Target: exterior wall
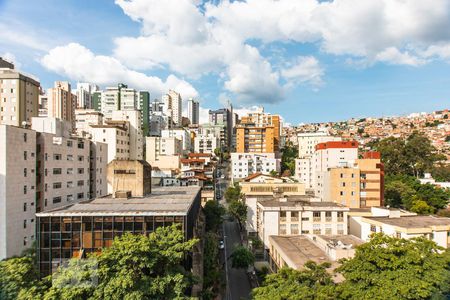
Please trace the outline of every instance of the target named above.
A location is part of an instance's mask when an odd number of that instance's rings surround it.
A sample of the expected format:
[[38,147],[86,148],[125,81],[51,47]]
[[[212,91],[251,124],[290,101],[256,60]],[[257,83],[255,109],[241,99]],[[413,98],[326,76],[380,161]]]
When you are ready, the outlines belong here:
[[123,160],[129,159],[129,155],[130,147],[129,142],[128,129],[123,127],[103,125],[101,126],[90,126],[89,132],[92,136],[92,140],[96,142],[100,142],[108,144],[108,163],[114,159]]
[[183,153],[182,148],[182,141],[175,137],[146,137],[146,161],[150,163],[157,161],[162,156],[169,156],[180,155]]
[[108,184],[108,190],[111,194],[115,191],[131,191],[131,197],[142,197],[151,193],[151,166],[144,161],[130,160],[114,160],[108,164],[107,178]]
[[70,83],[60,81],[56,81],[53,88],[48,89],[48,117],[52,117],[61,119],[69,122],[73,125],[75,125],[75,109],[77,104],[76,100],[76,96],[72,94],[71,87]]
[[113,111],[118,110],[120,109],[119,102],[120,97],[119,88],[115,87],[107,87],[105,91],[102,92],[101,97],[101,111],[103,114],[105,118],[111,118],[112,114]]
[[193,125],[199,124],[199,102],[194,100],[192,98],[188,100],[188,117]]
[[332,168],[327,172],[325,173],[323,183],[324,184],[323,189],[324,192],[323,197],[323,201],[328,202],[333,202],[341,204],[351,208],[355,208],[366,207],[360,203],[360,170],[357,168]]
[[273,170],[279,172],[280,168],[280,159],[275,158],[275,153],[254,154],[250,153],[231,153],[232,175],[233,178],[245,178],[255,173],[259,172],[265,174],[269,174]]
[[200,135],[194,138],[194,152],[197,153],[210,153],[214,154],[214,149],[219,148],[220,144],[219,138],[211,134],[208,135]]
[[90,142],[90,181],[89,198],[96,198],[105,196],[108,194],[107,179],[108,148],[108,144],[99,142]]
[[0,124],[3,124],[17,126],[22,126],[22,122],[26,122],[31,123],[31,118],[38,116],[39,107],[38,107],[40,83],[39,82],[16,71],[11,69],[0,69]]
[[77,83],[77,88],[76,92],[77,98],[77,108],[91,109],[94,108],[93,103],[92,96],[93,98],[93,93],[98,91],[100,89],[97,85],[89,83]]
[[[134,160],[140,160],[144,159],[144,139],[143,135],[142,128],[141,112],[137,110],[131,110],[127,109],[129,110],[113,111],[112,115],[112,119],[116,121],[116,120],[125,121],[129,122],[129,159]],[[130,106],[124,106],[124,108],[128,108]]]
[[307,188],[313,188],[313,181],[312,181],[314,177],[313,172],[314,171],[312,165],[313,167],[312,161],[310,157],[305,158],[295,159],[295,178],[306,185]]
[[305,156],[310,156],[314,154],[316,145],[323,142],[332,141],[340,141],[341,137],[331,136],[326,132],[322,131],[320,132],[302,133],[298,134],[297,139],[298,137],[299,152],[298,157],[301,158]]
[[183,149],[186,153],[191,152],[191,146],[192,148],[191,141],[190,132],[183,128],[178,128],[180,129],[166,129],[161,131],[161,137],[167,138],[168,137],[175,137],[182,141],[182,145]]
[[261,195],[272,195],[277,190],[281,192],[285,195],[305,195],[305,185],[301,183],[260,183],[244,182],[240,183],[241,188],[241,192],[246,195],[250,195],[254,196]]
[[37,172],[36,167],[36,132],[31,130],[12,126],[0,125],[0,260],[21,254],[21,252],[27,248],[31,247],[35,237],[35,219],[34,215],[36,211],[36,176]]
[[139,104],[138,109],[141,111],[142,133],[144,137],[149,136],[150,128],[150,93],[147,91],[140,91],[139,94]]
[[165,109],[165,114],[170,116],[174,124],[178,126],[181,126],[182,120],[182,100],[180,94],[172,90],[169,90],[169,93],[163,96],[163,98]]
[[44,133],[38,133],[37,140],[37,145],[38,149],[37,153],[38,161],[38,192],[40,196],[38,199],[39,203],[38,207],[38,211],[48,210],[89,199],[90,175],[89,171],[90,163],[90,144],[88,140],[82,139],[69,139],[55,136],[54,134]]
[[75,112],[75,125],[76,133],[81,136],[83,135],[83,132],[89,132],[89,126],[92,125],[102,125],[103,123],[103,114],[93,109],[77,109]]
[[384,167],[380,159],[357,159],[355,163],[361,171],[361,206],[371,207],[374,206],[379,206],[383,205],[384,199]]

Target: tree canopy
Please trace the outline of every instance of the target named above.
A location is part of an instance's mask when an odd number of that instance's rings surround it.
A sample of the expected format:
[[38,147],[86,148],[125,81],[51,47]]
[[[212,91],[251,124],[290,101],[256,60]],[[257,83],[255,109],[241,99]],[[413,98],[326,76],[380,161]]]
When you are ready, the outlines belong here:
[[295,174],[295,159],[297,158],[298,154],[298,148],[292,145],[292,143],[287,143],[285,147],[281,149],[282,156],[281,159],[281,174],[288,174],[292,175]]
[[237,268],[246,269],[254,263],[255,259],[254,254],[247,248],[243,246],[239,246],[237,247],[236,247],[231,255],[231,259],[232,265],[233,268]]
[[233,186],[229,186],[225,192],[225,195],[224,195],[227,202],[229,203],[236,200],[240,200],[243,196],[241,192],[241,188],[239,184],[237,183],[236,182]]
[[216,232],[221,224],[222,224],[222,218],[226,211],[225,208],[216,201],[212,200],[210,200],[205,203],[204,208],[204,212],[206,220],[205,222],[206,224],[206,230],[208,231],[212,231]]
[[230,203],[228,207],[228,211],[229,215],[233,216],[238,222],[241,229],[247,218],[247,205],[241,200],[235,200]]

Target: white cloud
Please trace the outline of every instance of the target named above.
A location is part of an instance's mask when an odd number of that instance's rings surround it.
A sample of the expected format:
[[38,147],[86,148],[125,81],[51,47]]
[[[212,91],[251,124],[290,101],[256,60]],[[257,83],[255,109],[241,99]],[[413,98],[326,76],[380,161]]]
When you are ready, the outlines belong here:
[[241,107],[233,108],[233,112],[237,114],[240,118],[247,115],[249,113],[257,112],[258,111],[263,108],[261,108],[260,106],[253,105],[255,106]]
[[158,77],[151,76],[138,72],[129,69],[123,65],[116,59],[108,56],[96,55],[82,45],[75,43],[71,43],[64,46],[56,47],[50,50],[41,60],[41,64],[48,69],[62,75],[64,75],[73,80],[92,82],[101,85],[115,85],[119,82],[127,83],[134,88],[148,90],[157,95],[167,91],[169,89],[173,89],[179,92],[184,98],[197,97],[198,93],[192,85],[185,81],[173,75],[169,75],[164,82]]
[[402,53],[397,48],[393,47],[389,47],[376,55],[375,57],[375,61],[385,62],[389,64],[400,65],[420,66],[426,63],[426,60],[425,60],[413,55],[406,51]]
[[9,52],[4,52],[6,53],[0,54],[0,55],[3,59],[11,63],[13,63],[16,69],[20,69],[21,64],[17,60],[15,55]]
[[442,43],[430,46],[424,51],[422,53],[423,56],[429,58],[437,57],[438,58],[450,61],[450,42],[446,43]]
[[199,117],[199,122],[200,124],[204,124],[209,123],[209,109],[205,108],[200,106]]
[[288,79],[300,84],[305,83],[309,83],[315,86],[319,86],[323,84],[322,76],[324,75],[324,69],[320,65],[319,61],[315,57],[311,56],[299,56],[293,64],[287,68],[281,71],[282,76]]

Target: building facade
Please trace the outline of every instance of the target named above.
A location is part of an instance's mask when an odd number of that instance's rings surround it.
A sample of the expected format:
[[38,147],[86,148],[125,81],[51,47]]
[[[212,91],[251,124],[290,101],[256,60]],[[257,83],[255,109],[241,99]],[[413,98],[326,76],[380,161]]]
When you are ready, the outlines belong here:
[[258,173],[268,174],[272,171],[280,172],[280,164],[281,162],[279,158],[276,158],[275,153],[231,153],[231,163],[232,177],[235,179],[242,179],[247,177],[253,174]]
[[191,98],[188,101],[188,117],[192,125],[198,125],[199,123],[199,119],[200,107],[199,102]]

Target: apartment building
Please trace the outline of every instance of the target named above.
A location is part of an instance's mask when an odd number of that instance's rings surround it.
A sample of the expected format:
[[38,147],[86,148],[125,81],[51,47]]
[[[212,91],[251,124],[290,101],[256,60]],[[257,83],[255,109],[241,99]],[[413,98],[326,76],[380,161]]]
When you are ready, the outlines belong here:
[[144,137],[149,136],[150,126],[150,93],[147,91],[139,91],[139,96],[138,109],[140,110],[141,114],[141,122],[142,134]]
[[[312,201],[306,196],[287,196],[283,195],[277,196],[272,195],[258,197],[256,212],[256,224],[250,225],[256,229],[256,233],[263,243],[266,249],[270,248],[269,239],[270,236],[282,235],[305,235],[309,234],[324,235],[347,235],[347,214],[350,209],[340,204],[329,202],[318,202]],[[253,233],[249,232],[250,236]]]
[[280,119],[278,115],[265,114],[262,108],[259,112],[251,113],[241,119],[241,123],[236,127],[236,152],[247,153],[277,153],[280,149],[280,138],[281,134]]
[[77,135],[82,136],[83,136],[90,131],[90,126],[93,125],[102,125],[103,123],[103,114],[93,109],[76,109],[75,114],[75,130]]
[[199,102],[191,98],[188,101],[188,117],[192,125],[198,125],[199,123],[199,117],[200,109]]
[[324,178],[329,169],[329,168],[347,166],[349,162],[358,159],[358,143],[355,141],[334,141],[330,142],[320,143],[316,145],[316,150],[312,158],[315,170],[314,171],[313,181],[311,185],[314,186],[315,194],[319,197],[323,197],[324,191]]
[[229,107],[216,110],[209,110],[209,125],[215,127],[213,126],[217,126],[221,131],[220,139],[221,145],[224,149],[230,151],[231,149],[231,145],[233,134],[233,109],[230,104]]
[[220,148],[220,141],[218,137],[213,134],[204,135],[202,134],[197,136],[194,139],[194,152],[199,153],[210,153],[214,154],[214,150],[217,148]]
[[192,151],[192,142],[190,133],[187,129],[183,128],[178,128],[174,129],[165,129],[161,131],[161,137],[167,138],[170,137],[175,137],[182,141],[182,145],[184,153],[188,153]]
[[77,108],[86,109],[93,109],[93,102],[92,98],[94,93],[99,91],[99,87],[96,85],[91,83],[83,82],[79,82],[78,81],[76,90],[77,102]]
[[280,159],[276,157],[275,153],[231,153],[231,163],[232,177],[235,179],[242,179],[247,177],[253,174],[258,173],[268,174],[272,171],[280,172]]
[[89,125],[89,132],[92,138],[92,141],[106,143],[108,146],[108,162],[109,162],[115,159],[120,160],[125,160],[129,159],[130,155],[130,147],[129,126],[129,122],[125,121],[106,121],[106,124],[102,125]]
[[89,195],[89,199],[101,197],[105,196],[108,192],[107,180],[108,152],[108,144],[100,142],[90,141],[90,160],[89,170],[90,174]]
[[182,124],[182,99],[180,94],[173,90],[169,90],[168,94],[163,95],[162,100],[164,103],[164,113],[170,117],[174,125],[178,127],[183,125]]
[[371,207],[369,211],[357,211],[349,213],[349,229],[350,233],[360,238],[364,241],[369,241],[371,233],[377,233],[381,232],[394,237],[408,239],[416,237],[425,237],[435,242],[441,247],[446,248],[450,248],[450,218],[428,215],[419,215],[398,209],[380,208]]
[[144,138],[142,128],[141,112],[137,110],[126,109],[128,110],[112,111],[112,122],[119,121],[124,121],[128,122],[129,146],[129,159],[134,160],[144,160]]
[[150,164],[155,171],[157,170],[160,172],[154,172],[152,177],[172,176],[174,172],[179,172],[180,168],[180,158],[183,152],[183,148],[181,140],[175,137],[146,137],[146,156],[145,160]]
[[22,251],[32,246],[35,237],[35,233],[36,193],[37,160],[36,153],[36,132],[29,129],[7,125],[0,125],[0,260],[14,256],[20,255]]
[[124,110],[136,110],[138,106],[138,94],[135,89],[128,88],[128,86],[120,83],[117,87],[107,87],[101,94],[101,111],[104,115],[105,118],[111,118],[113,111]]
[[69,82],[63,81],[56,81],[53,88],[48,89],[47,93],[48,97],[48,117],[58,118],[59,119],[70,122],[74,127],[75,123],[75,111],[77,104],[77,96],[72,93],[71,86]]
[[38,117],[38,102],[40,87],[40,83],[29,75],[17,71],[12,64],[0,59],[0,124],[3,124],[17,126],[22,126],[23,122],[31,123],[31,117]]

